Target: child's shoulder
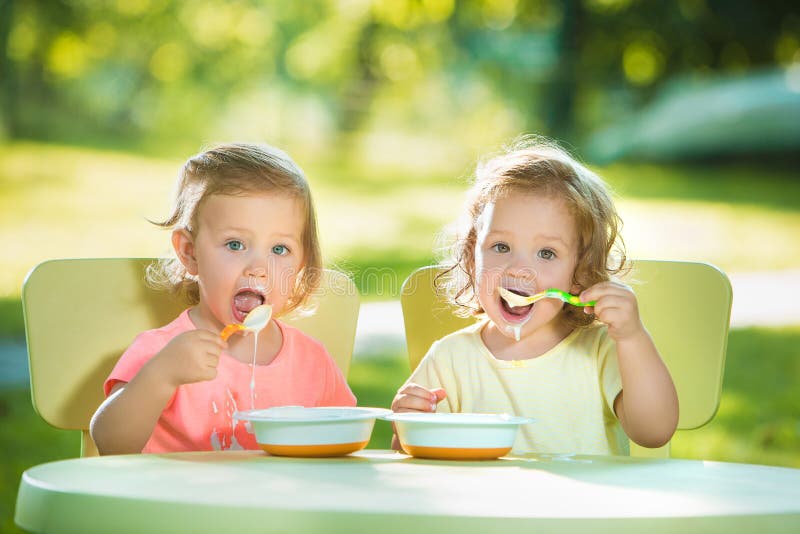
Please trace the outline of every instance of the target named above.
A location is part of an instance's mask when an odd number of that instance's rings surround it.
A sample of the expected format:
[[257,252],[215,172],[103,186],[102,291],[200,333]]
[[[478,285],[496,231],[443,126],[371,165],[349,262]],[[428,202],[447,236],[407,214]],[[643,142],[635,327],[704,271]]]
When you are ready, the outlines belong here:
[[181,333],[195,328],[188,314],[189,310],[185,309],[178,316],[169,323],[163,326],[141,332],[137,335],[136,340],[139,341],[145,340],[149,341],[163,339],[170,339]]
[[276,319],[275,321],[278,325],[284,338],[284,346],[290,346],[295,350],[299,350],[317,353],[319,352],[328,353],[324,344],[315,338],[307,334],[298,328],[287,323]]

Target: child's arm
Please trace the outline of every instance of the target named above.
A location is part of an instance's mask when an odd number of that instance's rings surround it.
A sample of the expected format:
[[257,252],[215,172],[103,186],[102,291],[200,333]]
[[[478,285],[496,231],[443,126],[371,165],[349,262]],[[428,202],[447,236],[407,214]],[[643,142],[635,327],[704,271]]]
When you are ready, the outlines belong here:
[[[675,431],[678,419],[678,399],[672,379],[651,338],[640,319],[636,298],[631,288],[621,283],[611,281],[597,284],[581,293],[581,300],[597,300],[593,310],[599,320],[608,325],[609,335],[616,343],[619,368],[623,390],[614,401],[614,408],[625,432],[637,444],[647,447],[658,447],[668,443]],[[592,309],[588,308],[586,313],[591,313]]]
[[193,330],[176,336],[166,346],[144,365],[130,382],[115,385],[111,393],[95,413],[90,424],[90,432],[101,454],[140,453],[150,437],[161,414],[178,386],[182,384],[213,379],[216,375],[220,353],[227,344],[215,333],[204,330]]

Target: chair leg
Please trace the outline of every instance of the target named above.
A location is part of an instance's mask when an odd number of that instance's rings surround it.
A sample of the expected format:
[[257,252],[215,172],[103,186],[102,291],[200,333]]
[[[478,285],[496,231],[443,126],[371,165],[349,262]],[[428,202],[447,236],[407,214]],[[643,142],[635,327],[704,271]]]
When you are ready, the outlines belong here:
[[82,430],[81,433],[82,440],[81,445],[81,457],[99,456],[99,452],[88,430]]

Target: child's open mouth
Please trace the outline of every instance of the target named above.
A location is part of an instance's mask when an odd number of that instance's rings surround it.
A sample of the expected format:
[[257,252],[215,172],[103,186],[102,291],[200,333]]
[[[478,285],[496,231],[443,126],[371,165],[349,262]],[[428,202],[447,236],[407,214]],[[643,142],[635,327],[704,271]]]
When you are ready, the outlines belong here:
[[264,295],[255,290],[248,288],[241,288],[234,297],[233,301],[232,310],[235,322],[242,323],[250,311],[264,303],[265,299]]
[[[526,321],[531,313],[535,304],[531,304],[523,306],[510,306],[502,297],[498,297],[500,301],[502,315],[507,322],[512,323],[521,323]],[[522,296],[528,296],[529,293],[516,289],[506,288],[509,291]]]

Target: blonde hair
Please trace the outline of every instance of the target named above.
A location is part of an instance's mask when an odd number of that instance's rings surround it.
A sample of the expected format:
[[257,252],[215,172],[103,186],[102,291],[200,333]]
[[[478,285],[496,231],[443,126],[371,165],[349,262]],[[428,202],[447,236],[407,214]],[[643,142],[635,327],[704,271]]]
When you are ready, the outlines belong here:
[[[303,172],[286,153],[279,149],[265,144],[232,143],[215,146],[188,159],[179,173],[172,212],[164,221],[150,221],[164,229],[184,228],[195,236],[199,208],[210,195],[244,195],[267,192],[286,195],[299,201],[305,214],[302,242],[304,253],[304,264],[297,276],[295,285],[284,312],[287,313],[303,305],[313,291],[317,288],[322,270],[322,263],[315,211],[309,186]],[[182,298],[190,305],[199,303],[199,288],[196,280],[190,276],[178,258],[174,256],[150,265],[146,274],[148,283],[155,288],[168,290]]]
[[[575,221],[578,232],[578,259],[572,282],[581,290],[619,274],[626,262],[624,244],[619,233],[622,223],[605,182],[553,142],[538,136],[524,136],[514,142],[502,152],[479,163],[476,169],[473,184],[468,192],[462,219],[456,226],[447,258],[442,262],[447,269],[437,278],[437,284],[444,289],[452,303],[459,307],[458,315],[478,315],[483,313],[475,291],[475,250],[479,219],[487,205],[512,193],[532,193],[563,199]],[[584,313],[582,309],[564,304],[565,320],[575,328],[593,323],[594,317]]]

